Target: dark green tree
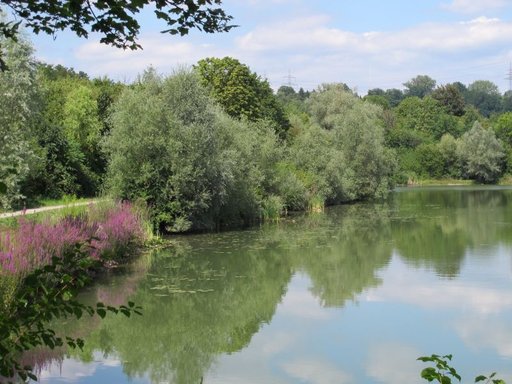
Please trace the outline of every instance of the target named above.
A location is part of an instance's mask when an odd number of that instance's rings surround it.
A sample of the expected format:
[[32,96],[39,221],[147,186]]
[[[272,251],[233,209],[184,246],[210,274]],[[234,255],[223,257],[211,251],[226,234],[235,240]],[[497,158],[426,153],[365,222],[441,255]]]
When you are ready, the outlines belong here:
[[385,95],[391,107],[395,107],[405,98],[404,94],[401,90],[394,88],[392,89],[388,89],[385,91]]
[[470,84],[465,95],[466,101],[467,103],[471,104],[477,108],[483,116],[488,117],[494,113],[499,113],[502,109],[502,98],[497,85],[488,80],[477,80]]
[[376,88],[368,90],[367,95],[370,96],[385,96],[385,94],[386,94],[384,90],[380,88]]
[[423,141],[428,140],[438,140],[444,133],[451,133],[456,135],[458,128],[455,118],[447,114],[441,104],[436,100],[431,97],[426,97],[422,99],[415,97],[408,97],[401,102],[399,106],[395,109],[396,121],[396,129],[410,132],[414,131],[424,137]]
[[503,103],[502,108],[503,106],[503,112],[512,112],[512,92],[510,89],[503,94]]
[[432,93],[432,97],[438,101],[444,106],[446,111],[450,114],[456,116],[462,116],[465,112],[465,105],[464,96],[456,85],[452,84],[448,84],[441,86],[437,87]]
[[200,60],[195,67],[202,83],[210,90],[212,96],[230,116],[237,118],[246,118],[250,121],[265,119],[272,121],[277,125],[276,130],[282,138],[289,127],[289,122],[271,89],[269,83],[253,72],[246,65],[231,57],[221,58],[208,58]]

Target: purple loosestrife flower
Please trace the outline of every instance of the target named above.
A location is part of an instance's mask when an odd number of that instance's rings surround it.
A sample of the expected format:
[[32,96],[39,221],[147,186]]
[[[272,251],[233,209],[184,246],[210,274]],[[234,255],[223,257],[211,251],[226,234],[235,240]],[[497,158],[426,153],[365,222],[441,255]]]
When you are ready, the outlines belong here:
[[144,240],[144,232],[142,228],[142,220],[129,203],[120,203],[102,212],[94,212],[99,208],[93,207],[89,208],[90,216],[67,217],[53,224],[48,221],[37,223],[23,218],[19,220],[17,229],[10,232],[0,232],[0,275],[5,273],[23,275],[39,267],[49,264],[54,256],[60,257],[69,249],[79,243],[91,242],[91,256],[97,259],[110,259],[122,256]]

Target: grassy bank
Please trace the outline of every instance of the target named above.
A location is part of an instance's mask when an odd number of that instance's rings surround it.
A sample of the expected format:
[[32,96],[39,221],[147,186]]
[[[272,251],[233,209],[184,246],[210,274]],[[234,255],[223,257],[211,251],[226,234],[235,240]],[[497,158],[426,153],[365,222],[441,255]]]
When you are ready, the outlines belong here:
[[147,215],[144,208],[126,203],[117,203],[110,201],[105,201],[93,206],[72,207],[50,213],[37,214],[29,217],[11,218],[0,223],[0,303],[3,309],[7,310],[11,304],[11,298],[25,276],[34,270],[50,264],[53,257],[59,258],[77,244],[88,244],[88,250],[89,256],[106,266],[121,262],[134,253],[150,236],[150,227],[147,222]]
[[474,180],[460,179],[453,179],[448,178],[444,179],[428,179],[410,180],[407,185],[412,186],[451,186],[456,185],[460,186],[467,185],[473,185],[475,184]]

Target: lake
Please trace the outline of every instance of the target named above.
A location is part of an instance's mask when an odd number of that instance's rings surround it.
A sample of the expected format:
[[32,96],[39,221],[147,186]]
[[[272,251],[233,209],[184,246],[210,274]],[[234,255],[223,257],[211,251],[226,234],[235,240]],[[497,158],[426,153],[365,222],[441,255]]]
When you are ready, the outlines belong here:
[[60,324],[58,328],[85,339],[86,348],[63,356],[56,351],[41,357],[41,383],[315,383],[422,383],[418,374],[426,365],[415,360],[418,356],[434,354],[454,354],[453,364],[465,382],[472,382],[476,375],[497,371],[499,377],[512,383],[512,189],[503,187],[400,188],[385,202],[348,205],[328,208],[324,213],[292,216],[279,222],[239,231],[174,237],[174,247],[141,257],[129,270],[98,283],[83,298],[88,302],[102,301],[119,305],[130,299],[143,307],[143,316],[129,319],[119,316]]

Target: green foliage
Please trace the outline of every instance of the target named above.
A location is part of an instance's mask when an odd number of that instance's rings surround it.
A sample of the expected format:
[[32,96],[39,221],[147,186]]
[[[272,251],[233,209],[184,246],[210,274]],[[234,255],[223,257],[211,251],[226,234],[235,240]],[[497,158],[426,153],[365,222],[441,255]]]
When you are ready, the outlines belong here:
[[213,98],[217,101],[230,116],[237,118],[246,118],[251,121],[266,119],[275,123],[277,131],[283,138],[289,127],[289,123],[268,82],[262,79],[255,73],[251,72],[249,67],[230,57],[221,58],[208,58],[200,60],[197,64],[196,69],[203,85],[209,89]]
[[426,176],[432,178],[440,178],[444,175],[444,171],[445,163],[440,151],[436,144],[422,144],[416,149],[418,161],[420,169],[418,173],[423,173],[422,176]]
[[501,140],[508,145],[512,145],[512,112],[508,112],[503,114],[498,117],[494,124],[494,128],[497,138]]
[[299,147],[291,149],[297,157],[299,167],[304,164],[306,170],[315,175],[320,175],[323,180],[317,187],[318,193],[331,203],[370,198],[383,195],[390,189],[391,183],[390,177],[394,171],[394,154],[384,147],[384,131],[380,121],[381,108],[372,104],[366,103],[344,89],[342,84],[325,85],[311,95],[308,103],[314,124],[309,133],[310,137],[296,140]]
[[443,162],[443,168],[442,177],[446,177],[455,178],[460,177],[460,165],[459,160],[457,154],[457,140],[453,136],[449,134],[445,134],[437,144],[438,149]]
[[[21,190],[22,183],[29,173],[31,166],[37,161],[36,152],[33,143],[33,134],[34,126],[38,118],[39,106],[37,102],[39,89],[36,82],[34,61],[32,55],[32,49],[29,43],[20,37],[17,42],[7,40],[0,36],[0,45],[5,63],[16,70],[7,72],[0,72],[0,94],[2,98],[0,105],[0,177],[5,187],[4,193],[0,194],[0,209],[7,209],[20,202],[23,197]],[[0,12],[0,23],[3,18]]]
[[470,178],[483,183],[491,183],[496,182],[503,172],[503,163],[505,156],[502,144],[496,138],[492,130],[483,128],[480,123],[475,122],[472,129],[464,134],[460,139],[458,143],[457,150],[458,156],[461,160],[463,168],[463,172]]
[[[462,378],[451,365],[452,355],[446,355],[442,356],[433,354],[430,356],[426,356],[420,357],[416,360],[433,364],[435,367],[428,367],[422,370],[421,377],[429,382],[435,381],[441,384],[451,384],[453,378],[460,382]],[[486,384],[506,384],[504,380],[494,378],[496,375],[496,371],[488,376],[480,375],[474,378],[474,383],[483,382]]]
[[[218,32],[226,32],[235,26],[228,24],[233,19],[219,7],[221,0],[177,0],[165,1],[143,0],[106,0],[94,2],[92,7],[86,0],[75,0],[63,3],[55,2],[6,0],[2,1],[18,19],[22,19],[25,25],[37,34],[41,32],[52,35],[61,30],[70,29],[78,36],[87,38],[90,32],[98,32],[102,36],[99,42],[122,48],[138,49],[142,47],[136,42],[141,27],[133,16],[146,8],[151,8],[157,19],[163,21],[166,25],[165,33],[185,35],[192,29],[196,28],[209,33]],[[17,36],[19,23],[10,23],[2,21],[0,25],[1,37],[8,37]]]
[[408,97],[401,102],[399,106],[395,109],[396,121],[396,128],[409,131],[416,131],[426,139],[431,138],[431,140],[439,140],[442,135],[446,133],[450,133],[456,135],[458,131],[458,125],[454,117],[449,115],[444,109],[442,105],[436,100],[431,97],[425,97],[421,99],[417,97]]
[[262,201],[262,214],[265,220],[278,220],[283,215],[284,211],[284,205],[281,196],[271,195]]
[[496,84],[486,80],[477,80],[469,85],[465,94],[466,102],[476,107],[483,116],[488,117],[492,114],[500,112],[502,108],[502,97]]
[[429,357],[419,357],[417,360],[424,362],[429,362],[433,363],[435,367],[429,367],[422,370],[421,375],[422,378],[430,382],[435,380],[441,384],[450,384],[453,378],[457,379],[460,383],[461,377],[454,368],[449,365],[449,363],[452,359],[452,355],[447,355],[441,356],[433,354]]
[[368,95],[364,97],[365,102],[366,101],[380,106],[384,109],[388,109],[390,108],[390,104],[388,99],[383,95]]
[[448,84],[437,88],[432,92],[432,97],[440,102],[448,113],[455,116],[462,116],[465,112],[465,103],[463,94],[456,85],[452,84]]
[[84,344],[83,339],[60,335],[48,326],[53,319],[81,318],[85,314],[92,316],[96,314],[102,318],[109,312],[121,313],[129,317],[133,313],[141,314],[140,307],[136,307],[134,303],[129,302],[127,306],[113,307],[98,303],[94,306],[83,304],[76,299],[77,293],[90,281],[89,272],[92,268],[98,267],[98,262],[91,259],[81,245],[77,245],[74,250],[64,254],[62,258],[53,257],[51,264],[32,272],[26,276],[16,290],[12,302],[7,310],[2,310],[0,317],[0,375],[8,380],[27,379],[37,380],[30,366],[21,366],[19,362],[20,354],[38,346],[45,346],[51,349],[65,344],[73,348],[82,348]]
[[271,183],[272,174],[265,176],[265,170],[270,170],[276,159],[277,140],[270,128],[262,124],[234,120],[218,110],[208,95],[208,91],[201,86],[195,73],[182,70],[164,80],[151,71],[147,71],[136,87],[124,91],[114,108],[112,118],[112,130],[106,142],[106,148],[110,156],[108,184],[115,196],[134,200],[141,197],[152,207],[155,224],[162,230],[173,232],[191,229],[202,229],[257,219],[262,195],[261,189],[265,190],[264,182]]
[[400,104],[400,103],[405,97],[404,93],[401,90],[393,88],[394,89],[389,89],[385,91],[385,95],[388,100],[391,107],[395,107]]
[[110,130],[109,115],[109,108],[120,92],[122,85],[103,79],[96,79],[91,82],[84,73],[77,73],[73,70],[60,66],[38,65],[38,81],[41,86],[41,107],[42,117],[34,129],[39,149],[38,154],[41,161],[31,169],[27,179],[23,186],[23,192],[28,196],[36,199],[40,196],[58,198],[64,194],[75,194],[81,196],[92,196],[98,193],[105,172],[107,160],[100,146],[103,136]]
[[432,93],[434,89],[436,84],[435,80],[426,75],[419,75],[414,78],[410,80],[403,84],[406,89],[404,94],[408,97],[417,97],[422,98]]

